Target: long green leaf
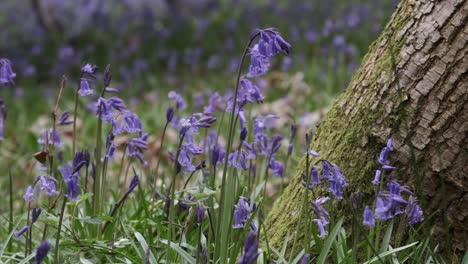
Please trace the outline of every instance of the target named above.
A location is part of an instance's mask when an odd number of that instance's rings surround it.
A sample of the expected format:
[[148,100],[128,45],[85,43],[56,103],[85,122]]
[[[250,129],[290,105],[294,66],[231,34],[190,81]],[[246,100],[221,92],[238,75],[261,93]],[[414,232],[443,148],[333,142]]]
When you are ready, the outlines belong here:
[[388,226],[383,240],[381,246],[380,253],[384,252],[389,249],[389,244],[393,230],[394,223],[393,219]]
[[20,262],[17,264],[25,264],[29,263],[29,261],[35,257],[36,253],[37,252],[33,252]]
[[9,243],[9,242],[15,231],[18,227],[21,221],[18,221],[7,238],[5,239],[3,243],[4,243],[2,248],[0,250],[0,260],[6,248]]
[[322,248],[319,256],[317,262],[317,264],[323,264],[325,263],[330,250],[332,245],[336,238],[340,230],[343,223],[343,219],[342,216],[332,230],[325,242]]
[[368,261],[362,264],[368,264],[373,263],[379,260],[379,258],[382,259],[387,256],[391,255],[395,253],[403,250],[414,246],[415,245],[419,243],[420,242],[415,242],[398,248],[389,250],[378,255],[378,258],[377,256]]
[[145,255],[148,249],[149,252],[149,260],[151,264],[157,264],[156,258],[155,258],[148,245],[144,238],[139,232],[135,232],[134,234],[143,249],[143,258],[145,258]]
[[[194,258],[186,251],[177,244],[172,242],[170,242],[170,247],[183,257],[188,263],[192,264],[196,264],[196,259]],[[168,241],[166,240],[161,240],[161,244],[162,243],[167,245]]]

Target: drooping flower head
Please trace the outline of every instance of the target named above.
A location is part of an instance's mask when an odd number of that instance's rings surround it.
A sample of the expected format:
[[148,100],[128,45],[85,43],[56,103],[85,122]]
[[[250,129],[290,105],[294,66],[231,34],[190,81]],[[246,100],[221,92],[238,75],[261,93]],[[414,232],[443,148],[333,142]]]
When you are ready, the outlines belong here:
[[284,55],[289,55],[291,49],[291,45],[283,39],[279,32],[274,29],[269,28],[262,30],[258,30],[260,37],[258,43],[254,45],[254,47],[250,49],[251,62],[247,76],[250,77],[257,77],[265,74],[268,69],[270,65],[270,58],[281,52]]

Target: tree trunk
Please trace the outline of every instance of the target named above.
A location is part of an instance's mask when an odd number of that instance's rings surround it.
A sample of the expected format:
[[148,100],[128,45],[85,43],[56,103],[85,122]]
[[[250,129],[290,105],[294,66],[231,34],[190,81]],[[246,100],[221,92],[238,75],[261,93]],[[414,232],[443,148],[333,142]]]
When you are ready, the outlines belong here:
[[[315,132],[311,148],[339,166],[349,182],[346,192],[359,191],[370,196],[374,189],[371,184],[375,169],[379,168],[377,158],[387,139],[392,135],[396,150],[390,154],[391,163],[397,166],[396,178],[416,191],[426,216],[437,213],[431,220],[435,227],[435,236],[443,247],[448,240],[450,249],[460,254],[468,250],[468,139],[467,135],[468,127],[468,25],[468,0],[421,0],[404,0],[399,5],[380,37],[373,43],[361,66],[346,91],[339,97]],[[304,190],[299,176],[304,170],[304,161],[284,194],[278,201],[267,219],[266,226],[273,245],[280,246],[289,234],[293,236]],[[357,215],[362,216],[362,210]]]

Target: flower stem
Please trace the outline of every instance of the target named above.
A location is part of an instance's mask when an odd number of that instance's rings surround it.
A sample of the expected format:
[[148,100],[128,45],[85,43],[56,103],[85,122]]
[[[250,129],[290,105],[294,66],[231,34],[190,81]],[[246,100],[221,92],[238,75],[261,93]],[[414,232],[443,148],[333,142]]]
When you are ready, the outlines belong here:
[[233,199],[226,199],[226,192],[232,191],[233,177],[229,177],[227,184],[226,182],[227,178],[228,156],[231,150],[231,145],[232,145],[235,127],[235,122],[237,99],[242,68],[246,57],[252,43],[261,34],[258,32],[253,36],[251,37],[244,50],[238,70],[233,100],[233,106],[230,115],[228,139],[225,156],[222,178],[220,205],[217,229],[215,240],[215,261],[219,255],[221,264],[227,262],[228,237],[230,220],[230,216]]
[[158,159],[155,170],[155,174],[156,174],[155,178],[153,178],[151,185],[154,192],[159,176],[159,169],[162,156],[164,140],[165,138],[166,132],[169,122],[166,122],[165,126],[164,127],[160,142],[160,145],[158,155]]
[[175,238],[174,222],[175,212],[175,188],[177,184],[177,180],[180,168],[180,166],[178,162],[178,158],[180,154],[183,141],[185,137],[185,133],[181,135],[177,149],[177,151],[174,162],[174,175],[170,188],[169,214],[169,234],[167,246],[166,259],[166,263],[170,263],[169,258],[170,260],[170,245],[173,238]]
[[73,127],[73,133],[72,150],[72,155],[74,155],[76,150],[76,136],[77,138],[76,129],[76,122],[77,116],[78,104],[79,92],[78,94],[79,89],[76,89],[74,107]]
[[60,213],[58,226],[57,231],[56,241],[55,248],[55,252],[54,263],[60,263],[59,260],[59,245],[61,230],[63,220],[66,204],[67,197],[64,194],[63,199],[63,201],[61,209],[61,213]]

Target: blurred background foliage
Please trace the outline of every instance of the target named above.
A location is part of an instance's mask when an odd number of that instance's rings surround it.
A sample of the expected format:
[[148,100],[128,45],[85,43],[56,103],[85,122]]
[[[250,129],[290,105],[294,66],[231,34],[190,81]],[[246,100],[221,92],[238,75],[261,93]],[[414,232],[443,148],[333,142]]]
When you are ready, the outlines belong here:
[[65,73],[69,77],[76,77],[82,64],[89,62],[104,67],[107,63],[112,65],[115,78],[124,87],[139,85],[138,89],[149,89],[147,79],[171,85],[183,86],[195,77],[208,79],[231,74],[237,69],[240,55],[248,37],[257,28],[276,27],[293,46],[293,54],[277,63],[276,68],[284,71],[295,72],[304,72],[306,81],[338,93],[343,89],[365,53],[370,42],[375,39],[398,3],[394,0],[331,0],[327,1],[293,0],[288,1],[266,0],[77,0],[70,1],[56,0],[1,0],[0,5],[0,56],[11,59],[18,76],[24,86],[56,80]]

